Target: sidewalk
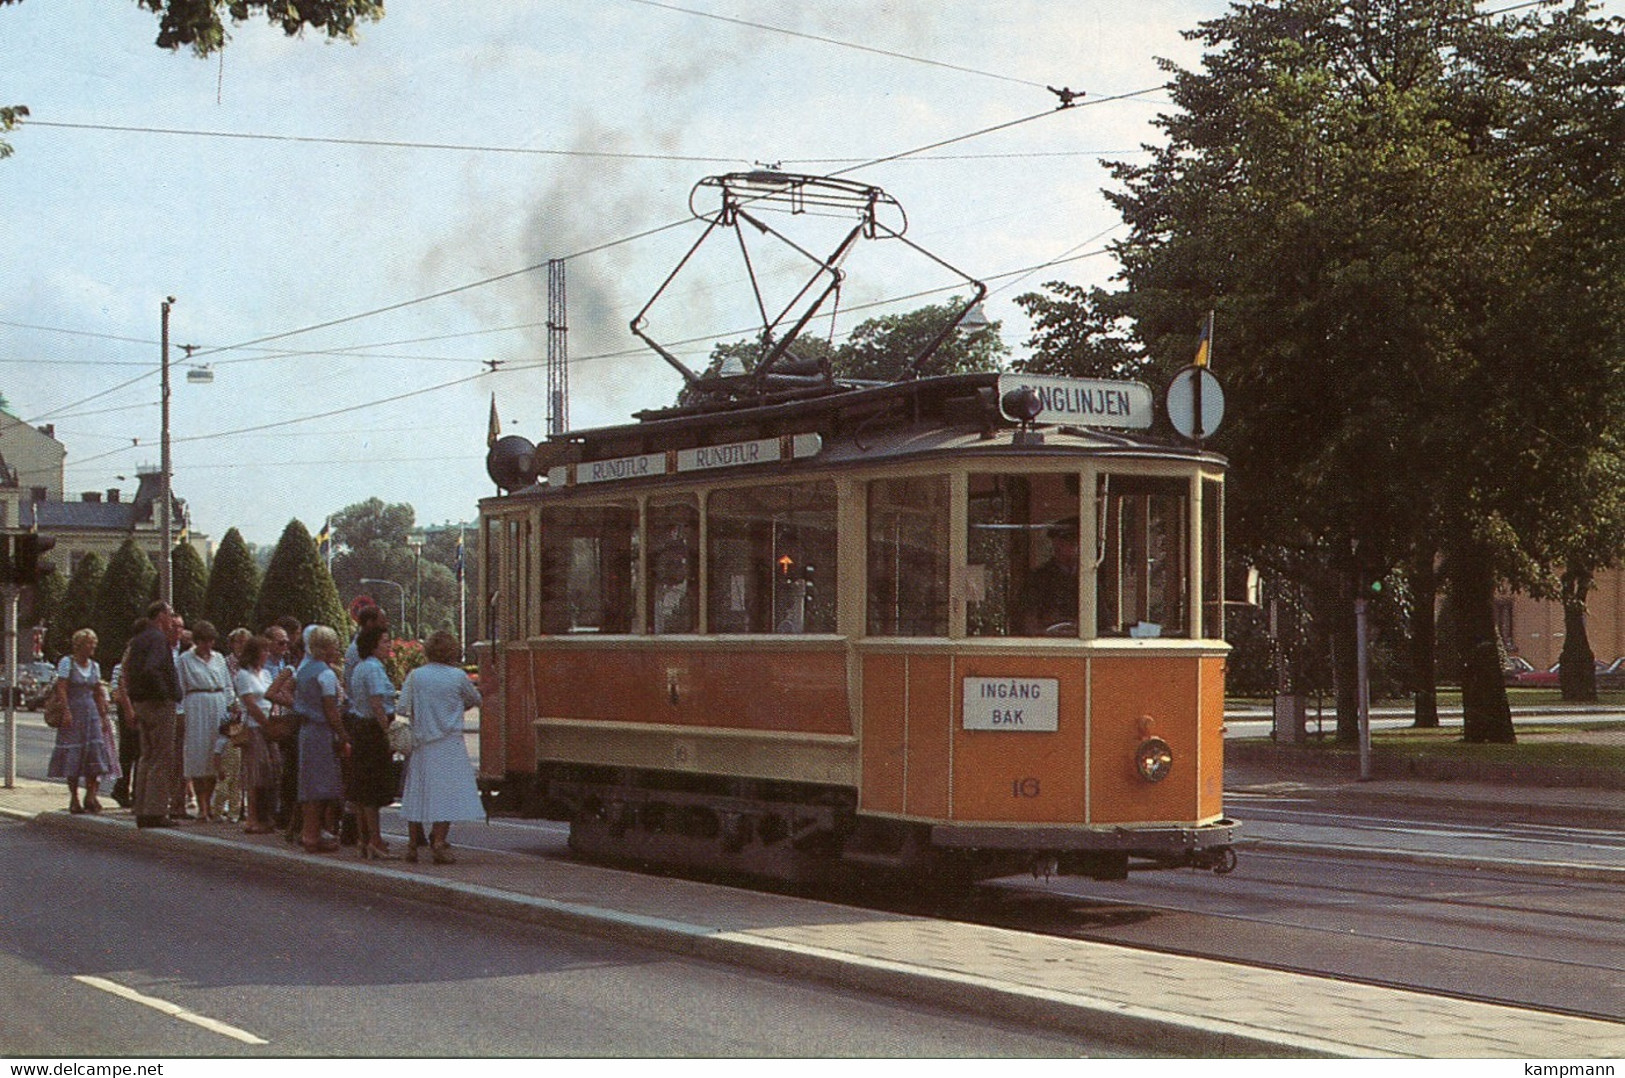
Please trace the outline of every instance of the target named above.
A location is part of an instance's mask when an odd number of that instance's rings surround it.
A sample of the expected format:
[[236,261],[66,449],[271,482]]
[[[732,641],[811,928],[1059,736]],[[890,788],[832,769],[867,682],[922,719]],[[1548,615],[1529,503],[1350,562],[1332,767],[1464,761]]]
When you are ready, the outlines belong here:
[[1001,1015],[1182,1056],[1221,1056],[1616,1059],[1625,1057],[1625,1025],[1348,983],[1315,977],[919,917],[880,913],[802,899],[486,850],[460,850],[456,866],[380,863],[295,852],[277,836],[248,836],[231,827],[200,825],[138,832],[126,811],[72,817],[63,811],[61,785],[20,780],[14,789],[0,789],[0,814],[92,838],[158,852],[226,859],[297,872],[301,879],[353,887],[566,929],[954,1008]]

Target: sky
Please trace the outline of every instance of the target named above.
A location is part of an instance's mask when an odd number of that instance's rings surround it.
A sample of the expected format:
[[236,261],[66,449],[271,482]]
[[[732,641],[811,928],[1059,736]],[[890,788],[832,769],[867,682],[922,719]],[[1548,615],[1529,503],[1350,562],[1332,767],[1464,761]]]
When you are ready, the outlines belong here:
[[[934,0],[624,0],[391,2],[384,20],[362,26],[356,43],[288,37],[260,22],[241,23],[217,58],[155,48],[156,20],[131,0],[27,1],[0,9],[0,104],[27,104],[31,120],[8,137],[16,152],[0,166],[0,387],[14,415],[53,426],[67,449],[67,493],[135,488],[137,473],[160,464],[161,303],[170,296],[174,491],[189,504],[193,528],[217,541],[233,526],[252,544],[272,544],[294,517],[315,533],[329,514],[371,497],[414,505],[420,526],[471,520],[493,487],[483,465],[492,394],[504,434],[545,437],[547,260],[566,260],[571,428],[609,425],[675,400],[681,377],[631,335],[627,326],[702,233],[688,206],[700,178],[767,165],[880,185],[907,212],[909,239],[991,288],[985,311],[1020,357],[1030,330],[1013,299],[1050,281],[1106,283],[1114,268],[1103,246],[1123,233],[1101,190],[1111,184],[1103,160],[1138,160],[1167,101],[1158,57],[1195,67],[1200,49],[1180,34],[1224,10],[1223,0],[1014,0],[949,4]],[[753,327],[754,302],[738,250],[711,239],[650,313],[649,332],[701,370],[713,339],[740,339]],[[957,277],[892,240],[853,252],[837,318],[817,326],[838,339],[861,320],[966,293]],[[801,284],[795,266],[768,247],[751,251],[770,297]],[[775,217],[773,224],[822,254],[830,222]],[[1086,94],[1065,110],[1046,85]],[[207,363],[213,383],[189,382],[188,367]]]

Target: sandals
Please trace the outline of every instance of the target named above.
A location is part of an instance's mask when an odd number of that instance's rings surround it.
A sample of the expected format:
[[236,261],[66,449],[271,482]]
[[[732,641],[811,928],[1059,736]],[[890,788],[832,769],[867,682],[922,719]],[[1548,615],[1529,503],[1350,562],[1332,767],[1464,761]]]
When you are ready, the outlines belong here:
[[430,848],[433,864],[455,864],[456,860],[448,843],[431,844]]
[[104,808],[98,798],[94,796],[90,796],[85,799],[84,804],[84,811],[91,814],[100,814]]
[[339,849],[339,843],[335,840],[325,838],[314,843],[302,841],[300,843],[305,852],[312,854],[330,853]]

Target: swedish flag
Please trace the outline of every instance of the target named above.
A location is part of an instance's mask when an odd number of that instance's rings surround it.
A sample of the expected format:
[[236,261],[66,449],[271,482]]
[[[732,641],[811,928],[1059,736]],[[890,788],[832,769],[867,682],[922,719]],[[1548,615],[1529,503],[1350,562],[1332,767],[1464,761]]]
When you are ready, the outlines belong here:
[[1201,322],[1196,354],[1193,364],[1199,368],[1206,368],[1210,365],[1214,319],[1214,313],[1211,309]]
[[460,584],[463,580],[465,571],[465,557],[464,534],[460,527],[456,546],[455,559],[455,577]]
[[328,560],[331,556],[331,526],[330,519],[325,522],[323,527],[316,539],[320,556]]

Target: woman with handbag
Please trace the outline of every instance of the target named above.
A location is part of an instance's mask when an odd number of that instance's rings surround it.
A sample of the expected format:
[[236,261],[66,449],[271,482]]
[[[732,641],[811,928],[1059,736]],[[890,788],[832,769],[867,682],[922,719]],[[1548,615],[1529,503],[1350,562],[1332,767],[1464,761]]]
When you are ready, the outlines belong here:
[[263,637],[251,636],[241,647],[238,656],[238,668],[233,678],[233,687],[243,708],[244,734],[240,748],[242,755],[242,784],[245,792],[246,814],[243,831],[250,834],[263,834],[275,830],[266,808],[275,776],[265,730],[270,707],[264,696],[269,684],[263,671],[267,642]]
[[323,625],[312,625],[305,630],[306,656],[294,678],[293,709],[301,721],[298,736],[298,795],[301,811],[300,845],[309,853],[329,853],[338,849],[340,843],[324,830],[324,824],[337,825],[337,808],[344,796],[339,754],[349,755],[351,741],[342,719],[338,673],[335,668],[342,665],[343,648],[334,629]]
[[459,665],[462,648],[455,634],[438,630],[425,643],[426,665],[413,670],[403,682],[397,710],[410,717],[415,748],[408,759],[401,814],[409,823],[409,840],[405,860],[415,863],[428,827],[427,844],[435,864],[451,864],[455,859],[448,841],[450,822],[487,819],[477,788],[473,766],[464,741],[464,712],[480,704],[480,693]]
[[[70,813],[100,813],[102,806],[97,796],[98,784],[104,778],[117,778],[121,772],[112,748],[113,740],[109,700],[101,680],[100,667],[92,657],[99,640],[93,631],[84,627],[72,636],[72,653],[61,660],[47,711],[62,711],[62,721],[56,728],[56,739],[46,777],[67,779],[70,796]],[[78,786],[83,778],[86,796],[81,804]]]
[[397,693],[383,662],[391,655],[387,624],[371,624],[361,629],[354,644],[358,658],[349,679],[350,699],[354,714],[346,720],[353,744],[346,799],[355,806],[359,852],[361,859],[393,859],[394,855],[382,837],[379,822],[379,809],[393,801],[395,790],[391,781],[390,750],[386,732],[394,716]]

